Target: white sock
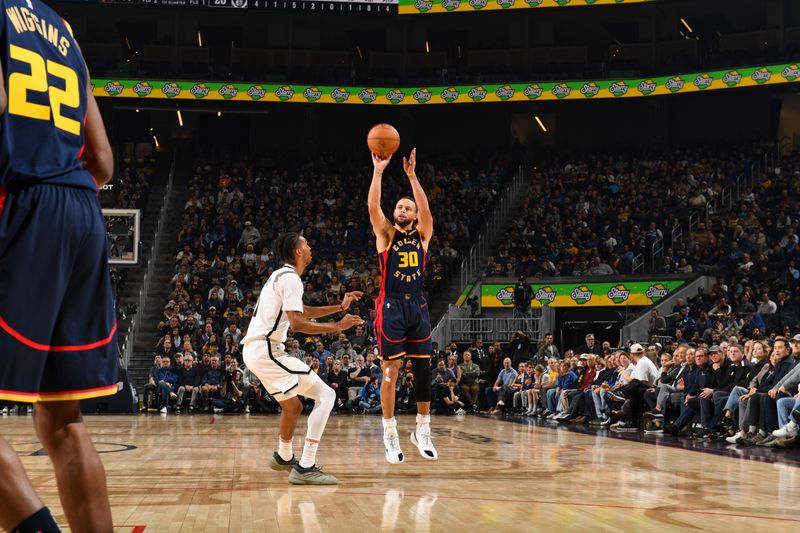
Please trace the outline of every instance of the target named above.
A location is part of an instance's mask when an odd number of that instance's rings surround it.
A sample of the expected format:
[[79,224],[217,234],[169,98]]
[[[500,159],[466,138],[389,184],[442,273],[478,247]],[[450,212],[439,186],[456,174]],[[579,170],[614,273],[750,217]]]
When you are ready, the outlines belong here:
[[755,434],[757,431],[757,427],[754,425],[750,425],[749,427],[749,431],[751,434]]
[[290,461],[294,456],[292,446],[292,441],[284,442],[279,436],[278,454],[282,459],[286,461]]
[[416,429],[419,430],[424,426],[426,425],[430,426],[430,415],[426,415],[418,414],[416,416]]
[[385,435],[397,434],[396,426],[397,424],[395,417],[393,417],[388,419],[384,418],[382,420]]
[[299,465],[304,468],[308,468],[314,466],[316,463],[316,454],[319,443],[319,441],[316,441],[306,438],[305,443]]

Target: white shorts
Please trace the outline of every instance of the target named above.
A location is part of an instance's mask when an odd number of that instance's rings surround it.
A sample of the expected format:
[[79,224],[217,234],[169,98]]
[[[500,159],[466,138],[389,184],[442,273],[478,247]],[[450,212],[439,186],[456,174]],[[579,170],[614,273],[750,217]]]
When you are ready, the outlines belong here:
[[[283,343],[270,342],[263,340],[253,340],[244,346],[243,353],[243,358],[245,366],[256,375],[269,393],[278,401],[284,401],[304,392],[320,378],[302,361],[285,354]],[[268,347],[271,351],[272,358]]]

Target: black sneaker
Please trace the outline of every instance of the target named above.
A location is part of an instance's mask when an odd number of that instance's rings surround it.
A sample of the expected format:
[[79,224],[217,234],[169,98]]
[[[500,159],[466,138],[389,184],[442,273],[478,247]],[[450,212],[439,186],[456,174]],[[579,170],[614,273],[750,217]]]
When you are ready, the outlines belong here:
[[663,427],[663,432],[670,435],[677,436],[680,430],[680,428],[676,425],[672,424],[668,424]]
[[281,458],[281,457],[276,450],[271,458],[269,462],[269,466],[272,470],[281,471],[289,471],[294,467],[299,465],[298,460],[293,456],[291,460],[287,461]]

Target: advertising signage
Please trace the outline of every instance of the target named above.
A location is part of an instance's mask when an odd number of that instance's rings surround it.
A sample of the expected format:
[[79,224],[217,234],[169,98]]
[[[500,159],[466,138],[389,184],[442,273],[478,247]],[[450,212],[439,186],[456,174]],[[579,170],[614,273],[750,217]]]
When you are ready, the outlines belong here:
[[[639,280],[635,281],[601,282],[580,282],[566,283],[530,284],[532,291],[531,307],[584,307],[649,306],[662,300],[685,284],[683,280]],[[514,284],[490,284],[481,284],[481,308],[512,308],[514,304]]]

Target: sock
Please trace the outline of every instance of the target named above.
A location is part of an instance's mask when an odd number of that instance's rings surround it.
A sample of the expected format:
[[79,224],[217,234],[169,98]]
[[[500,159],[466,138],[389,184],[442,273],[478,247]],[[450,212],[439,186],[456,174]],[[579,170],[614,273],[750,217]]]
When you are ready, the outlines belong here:
[[756,426],[754,425],[750,425],[749,428],[749,432],[752,434],[754,434],[758,431]]
[[30,516],[12,530],[12,533],[56,533],[61,531],[58,526],[47,507],[44,507],[39,510]]
[[292,446],[292,441],[285,442],[279,437],[278,453],[281,458],[286,461],[290,461],[294,456]]
[[384,433],[388,435],[397,432],[396,427],[397,423],[395,417],[388,419],[384,418],[382,419],[384,431]]
[[430,415],[426,415],[418,414],[416,416],[416,427],[417,431],[421,429],[422,426],[431,424],[430,423]]
[[304,447],[302,455],[299,463],[302,468],[309,468],[315,465],[316,461],[316,454],[319,442],[311,439],[306,438]]

